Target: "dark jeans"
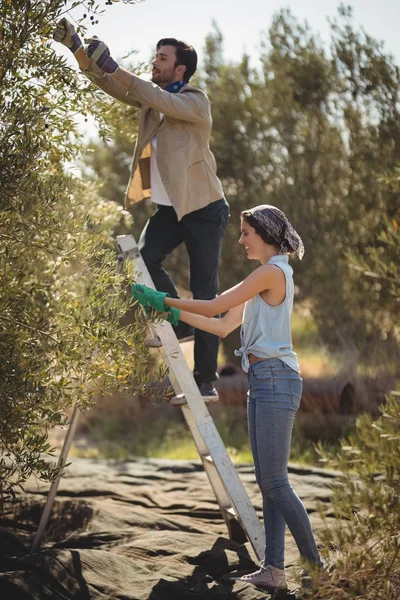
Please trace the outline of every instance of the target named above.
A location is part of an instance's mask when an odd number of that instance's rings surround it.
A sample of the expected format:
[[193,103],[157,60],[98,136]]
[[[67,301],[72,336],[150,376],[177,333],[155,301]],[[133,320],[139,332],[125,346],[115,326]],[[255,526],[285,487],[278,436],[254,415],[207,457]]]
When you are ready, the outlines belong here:
[[[158,205],[158,209],[148,221],[140,237],[139,244],[140,251],[157,290],[167,292],[174,298],[180,297],[169,275],[162,266],[163,259],[184,241],[188,252],[190,272],[190,288],[194,299],[212,300],[218,294],[218,270],[223,236],[229,214],[229,206],[225,199],[221,199],[203,208],[186,215],[178,222],[174,207]],[[219,338],[212,334],[196,329],[194,348],[194,368],[198,382],[211,381],[218,378],[216,373]]]

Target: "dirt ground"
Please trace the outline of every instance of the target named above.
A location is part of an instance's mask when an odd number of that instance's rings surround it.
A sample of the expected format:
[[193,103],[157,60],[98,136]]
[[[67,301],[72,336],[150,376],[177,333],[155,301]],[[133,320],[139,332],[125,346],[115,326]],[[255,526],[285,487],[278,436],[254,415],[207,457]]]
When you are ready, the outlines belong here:
[[[255,556],[249,543],[242,545],[229,539],[227,530],[207,478],[199,461],[178,461],[143,459],[126,461],[87,459],[73,460],[60,484],[54,508],[41,549],[33,555],[29,551],[40,517],[49,485],[30,481],[25,492],[8,505],[0,521],[0,599],[5,600],[145,600],[222,599],[257,600],[271,596],[249,584],[228,581],[230,575],[255,570]],[[337,478],[334,472],[290,465],[290,477],[292,484],[305,504],[318,540],[318,533],[324,525],[316,510],[318,501],[324,503],[329,514],[329,485]],[[300,570],[297,549],[288,531],[286,561],[291,591],[285,597],[294,599]],[[261,518],[261,500],[251,465],[240,465],[238,472],[255,507]]]

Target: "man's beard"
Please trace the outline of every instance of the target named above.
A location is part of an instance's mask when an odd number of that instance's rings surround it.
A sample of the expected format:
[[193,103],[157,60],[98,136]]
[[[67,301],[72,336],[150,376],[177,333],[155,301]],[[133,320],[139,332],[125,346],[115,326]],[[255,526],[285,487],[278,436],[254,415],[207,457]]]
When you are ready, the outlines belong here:
[[151,80],[152,82],[158,84],[156,85],[173,83],[175,81],[174,76],[174,72],[172,69],[168,71],[161,74],[161,72],[157,71],[153,76],[152,74]]

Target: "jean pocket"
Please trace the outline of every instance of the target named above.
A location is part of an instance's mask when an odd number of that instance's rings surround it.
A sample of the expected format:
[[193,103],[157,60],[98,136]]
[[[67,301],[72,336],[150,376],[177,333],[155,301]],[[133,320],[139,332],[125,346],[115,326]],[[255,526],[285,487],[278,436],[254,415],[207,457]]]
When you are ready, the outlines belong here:
[[302,381],[300,377],[298,378],[291,378],[288,380],[289,382],[290,395],[291,405],[293,409],[298,410],[301,401],[302,391]]
[[228,218],[228,214],[229,210],[223,200],[219,200],[208,205],[204,210],[205,212],[205,218],[210,221],[218,225],[223,233],[227,224]]
[[255,379],[262,380],[269,380],[274,381],[274,370],[268,364],[266,360],[262,360],[252,363],[251,367],[252,369],[252,374]]
[[217,202],[221,203],[219,205],[220,223],[224,229],[226,228],[230,214],[229,206],[225,199],[221,199],[221,200]]

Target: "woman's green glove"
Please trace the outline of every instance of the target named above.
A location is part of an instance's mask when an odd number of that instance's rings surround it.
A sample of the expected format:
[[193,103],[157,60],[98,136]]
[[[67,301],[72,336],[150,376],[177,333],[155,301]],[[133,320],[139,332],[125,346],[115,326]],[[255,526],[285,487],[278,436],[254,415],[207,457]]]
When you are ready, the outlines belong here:
[[135,299],[144,307],[146,312],[149,313],[151,308],[163,313],[167,313],[167,321],[176,326],[178,324],[180,313],[179,309],[165,306],[165,298],[170,296],[168,293],[156,291],[143,284],[132,284],[132,293]]
[[172,307],[168,307],[168,311],[166,320],[173,325],[176,326],[178,325],[180,314],[180,310],[176,308]]
[[169,294],[164,292],[160,292],[141,284],[132,284],[132,293],[135,299],[148,311],[149,308],[152,308],[158,311],[163,312],[167,312],[168,308],[166,308],[164,303],[165,297],[169,297]]

